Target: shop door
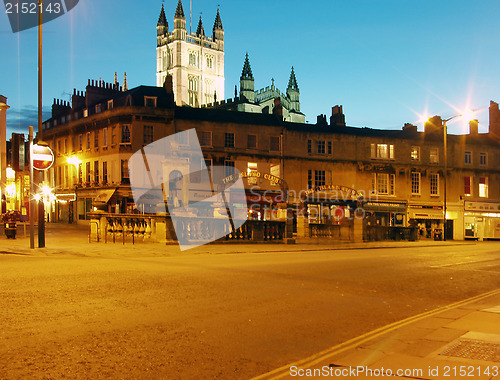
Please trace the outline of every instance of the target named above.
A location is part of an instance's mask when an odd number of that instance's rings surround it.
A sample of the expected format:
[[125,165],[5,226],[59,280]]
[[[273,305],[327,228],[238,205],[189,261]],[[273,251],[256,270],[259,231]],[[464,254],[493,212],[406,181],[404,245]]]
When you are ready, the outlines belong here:
[[446,240],[453,240],[454,230],[454,225],[453,220],[447,220],[446,223],[446,237],[445,235]]

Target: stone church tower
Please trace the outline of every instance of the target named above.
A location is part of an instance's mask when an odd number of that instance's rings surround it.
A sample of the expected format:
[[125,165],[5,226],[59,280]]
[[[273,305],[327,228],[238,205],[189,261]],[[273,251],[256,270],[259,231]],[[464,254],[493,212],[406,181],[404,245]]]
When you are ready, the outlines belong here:
[[157,26],[157,86],[163,86],[167,75],[172,75],[175,103],[180,106],[185,105],[197,107],[224,99],[224,31],[219,10],[216,15],[211,36],[206,36],[201,17],[201,15],[196,32],[189,34],[186,28],[186,19],[181,0],[179,0],[174,18],[174,29],[170,32],[163,5],[162,6]]

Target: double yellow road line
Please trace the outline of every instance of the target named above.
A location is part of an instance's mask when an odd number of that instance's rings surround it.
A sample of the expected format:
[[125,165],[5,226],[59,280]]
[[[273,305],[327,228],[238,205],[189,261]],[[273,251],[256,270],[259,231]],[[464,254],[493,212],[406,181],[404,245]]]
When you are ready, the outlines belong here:
[[295,366],[299,368],[310,368],[319,363],[327,360],[343,352],[347,351],[373,339],[412,323],[441,313],[448,310],[473,303],[492,296],[500,294],[500,289],[485,293],[454,303],[404,319],[400,321],[389,324],[347,341],[322,351],[316,354],[301,360],[281,367],[269,372],[253,378],[252,380],[275,379],[279,379],[290,375],[290,367]]

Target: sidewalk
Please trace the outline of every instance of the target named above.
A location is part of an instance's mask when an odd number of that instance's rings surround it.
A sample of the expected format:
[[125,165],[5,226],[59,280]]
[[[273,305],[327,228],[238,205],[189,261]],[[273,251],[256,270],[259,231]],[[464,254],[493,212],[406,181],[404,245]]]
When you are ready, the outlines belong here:
[[115,243],[110,240],[106,243],[93,241],[89,244],[89,226],[80,224],[73,225],[53,223],[46,223],[45,248],[38,248],[37,228],[35,228],[35,249],[30,249],[29,225],[26,226],[26,237],[22,225],[18,226],[16,239],[7,239],[2,230],[0,236],[0,254],[48,255],[61,254],[84,256],[132,256],[138,254],[148,256],[167,256],[193,254],[227,254],[251,252],[257,253],[290,251],[294,252],[366,249],[402,248],[413,247],[420,248],[440,246],[444,247],[448,246],[474,244],[474,242],[454,241],[442,241],[424,240],[412,242],[406,241],[386,241],[355,243],[336,241],[305,239],[297,239],[295,244],[273,243],[213,243],[182,252],[177,244],[163,244],[137,239],[133,245],[131,237],[127,237],[124,245],[121,237],[117,237]]
[[336,346],[310,357],[282,367],[254,379],[274,379],[294,377],[329,377],[363,379],[387,377],[418,379],[500,379],[500,289],[412,317],[381,328]]

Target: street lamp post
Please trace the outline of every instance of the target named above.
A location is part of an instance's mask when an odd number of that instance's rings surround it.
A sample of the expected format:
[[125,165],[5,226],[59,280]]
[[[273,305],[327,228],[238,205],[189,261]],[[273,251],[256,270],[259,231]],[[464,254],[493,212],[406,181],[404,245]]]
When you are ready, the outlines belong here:
[[443,141],[444,151],[444,161],[443,184],[444,189],[443,219],[443,241],[446,241],[447,237],[446,238],[447,230],[447,219],[446,215],[447,211],[447,122],[453,118],[450,118],[443,120],[443,131],[444,135],[443,137],[444,143]]
[[[42,124],[42,57],[43,35],[43,0],[39,0],[38,5],[38,74],[38,141],[42,140],[43,129]],[[45,247],[45,217],[44,202],[39,200],[38,205],[38,244],[39,248]],[[43,181],[43,171],[40,170],[38,183],[41,184]]]

